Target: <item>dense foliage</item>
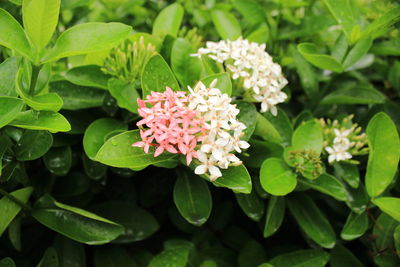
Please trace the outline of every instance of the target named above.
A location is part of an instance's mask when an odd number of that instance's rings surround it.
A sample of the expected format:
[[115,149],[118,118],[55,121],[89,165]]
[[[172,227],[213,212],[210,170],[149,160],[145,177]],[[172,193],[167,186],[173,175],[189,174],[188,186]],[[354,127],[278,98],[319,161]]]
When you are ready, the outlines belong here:
[[[97,266],[203,267],[228,266],[252,267],[323,266],[400,266],[400,181],[397,170],[400,154],[400,57],[400,5],[393,0],[226,0],[222,1],[64,0],[8,0],[0,4],[0,266]],[[193,143],[177,144],[167,130],[157,134],[158,145],[144,139],[163,127],[164,119],[154,119],[149,110],[185,119],[191,125]],[[207,117],[226,118],[225,137],[213,143]],[[173,129],[186,136],[183,122],[179,121]],[[169,101],[181,101],[178,111],[169,109]],[[202,115],[198,122],[186,118]],[[192,151],[200,142],[202,147],[196,153]],[[144,133],[148,126],[157,130]],[[224,105],[214,104],[216,98]]]

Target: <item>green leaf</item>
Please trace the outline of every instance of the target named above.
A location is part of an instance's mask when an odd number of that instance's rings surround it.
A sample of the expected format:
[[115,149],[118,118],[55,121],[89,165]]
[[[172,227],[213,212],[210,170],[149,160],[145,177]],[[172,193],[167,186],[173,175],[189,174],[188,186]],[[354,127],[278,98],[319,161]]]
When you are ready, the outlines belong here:
[[370,37],[374,39],[386,33],[389,29],[389,28],[400,20],[400,7],[396,7],[387,12],[377,19],[376,19],[370,24],[367,27],[362,33],[361,37]]
[[358,167],[352,164],[344,163],[340,162],[342,163],[336,163],[333,165],[335,173],[335,177],[336,176],[344,180],[353,188],[358,188],[360,181],[360,176],[359,172]]
[[190,223],[194,225],[199,226],[203,225],[208,219],[211,213],[212,205],[212,201],[211,194],[208,187],[207,183],[196,175],[195,174],[182,171],[178,171],[178,177],[175,184],[174,188],[173,193],[174,202],[178,210],[183,217]]
[[323,146],[323,134],[321,125],[315,120],[311,120],[304,123],[299,126],[294,132],[292,138],[292,150],[302,150],[300,149],[308,150],[312,150],[319,154],[322,152]]
[[269,201],[266,213],[266,217],[263,235],[264,235],[264,239],[274,234],[280,227],[283,221],[285,214],[285,201],[284,197],[282,197],[272,196]]
[[179,85],[174,75],[166,62],[161,55],[156,54],[150,58],[144,67],[141,76],[141,82],[143,94],[143,97],[147,96],[151,91],[160,92],[165,92],[166,87],[170,87],[172,90],[176,91],[180,90]]
[[352,41],[351,37],[354,26],[361,24],[361,18],[359,10],[359,7],[356,6],[356,3],[350,0],[323,0],[328,9],[331,13],[335,19],[341,26],[348,40]]
[[399,222],[395,220],[391,217],[388,215],[384,213],[382,213],[378,218],[375,223],[374,226],[372,233],[373,234],[376,248],[377,251],[383,251],[389,248],[389,247],[393,247],[393,235],[396,228],[399,224]]
[[15,57],[10,57],[6,59],[0,64],[0,96],[5,96],[16,97],[17,95],[14,88],[15,86],[15,80],[18,70],[17,61]]
[[4,96],[0,96],[0,128],[4,127],[14,119],[22,109],[24,105],[23,101],[20,99],[13,97]]
[[94,251],[94,267],[117,267],[121,266],[138,267],[134,260],[124,247],[120,246],[110,246],[106,247],[96,247]]
[[343,63],[343,67],[346,69],[350,67],[356,63],[368,52],[372,45],[373,40],[369,37],[368,37],[358,41],[356,44],[350,51],[347,55]]
[[275,117],[269,112],[264,113],[263,115],[274,127],[278,132],[282,140],[281,144],[285,146],[290,145],[293,132],[293,128],[292,123],[285,112],[285,111],[278,107],[278,113]]
[[331,252],[331,257],[329,263],[331,267],[364,267],[364,266],[353,254],[350,250],[345,247],[341,245],[336,245],[334,249]]
[[102,118],[94,121],[88,126],[85,132],[83,139],[83,146],[86,154],[89,158],[94,159],[97,153],[103,144],[107,141],[107,137],[111,132],[118,131],[127,131],[127,126],[123,122],[110,118]]
[[302,43],[297,46],[298,50],[303,57],[309,62],[315,66],[322,69],[329,70],[340,73],[344,70],[344,69],[340,62],[339,62],[334,58],[332,56],[321,54],[318,50],[317,46],[316,46],[312,43]]
[[62,98],[63,102],[62,109],[69,110],[76,110],[88,108],[98,107],[102,106],[104,101],[105,95],[105,91],[92,88],[88,87],[84,87],[73,84],[66,81],[58,81],[50,83],[50,91],[57,94]]
[[69,171],[71,167],[72,163],[72,154],[71,147],[69,146],[65,146],[63,147],[53,148],[48,151],[44,156],[43,158],[46,168],[52,173],[59,176],[65,176]]
[[263,162],[260,171],[260,181],[262,186],[265,191],[273,195],[281,196],[286,195],[294,190],[297,184],[296,174],[292,171],[288,165],[281,159],[277,158],[269,158]]
[[326,173],[324,173],[316,179],[315,180],[299,178],[298,180],[299,182],[325,194],[329,195],[340,201],[346,201],[347,199],[347,192],[345,186],[335,177]]
[[221,73],[219,73],[210,75],[205,77],[201,79],[201,81],[205,86],[209,87],[213,80],[217,79],[217,84],[216,82],[215,88],[219,88],[222,93],[227,93],[230,97],[232,93],[232,83],[229,74],[225,72]]
[[366,131],[369,149],[369,155],[365,180],[366,188],[370,197],[375,197],[381,194],[391,182],[393,179],[399,162],[400,154],[400,145],[399,136],[395,125],[388,115],[382,112],[380,112],[373,117],[369,122]]
[[264,213],[264,203],[262,199],[260,198],[255,190],[251,190],[253,191],[249,194],[235,194],[236,199],[240,207],[247,216],[251,219],[255,221],[260,221]]
[[[41,223],[51,229],[76,241],[91,245],[98,245],[110,242],[119,236],[123,232],[123,227],[120,225],[89,212],[81,209],[63,204],[50,199],[46,194],[45,196],[38,200],[36,207],[32,212],[32,216]],[[40,202],[46,203],[43,207]]]
[[54,32],[57,25],[58,21],[60,6],[60,0],[23,0],[22,8],[23,20],[25,31],[29,37],[30,40],[37,49],[37,53],[47,45],[51,38]]
[[400,198],[390,197],[379,197],[381,198],[373,199],[372,202],[376,205],[384,212],[399,222],[400,222]]
[[311,198],[304,194],[298,194],[289,198],[287,203],[290,210],[300,227],[311,239],[321,246],[325,248],[333,248],[336,242],[336,238],[335,233],[327,218],[323,214]]
[[267,158],[272,157],[279,157],[282,155],[283,151],[282,147],[278,144],[266,141],[250,140],[250,146],[248,150],[246,152],[250,155],[248,156],[243,156],[242,159],[244,162],[246,166],[253,168],[260,168],[262,164]]
[[7,257],[5,259],[4,257],[1,261],[0,259],[0,267],[16,267],[15,263],[14,262],[11,258]]
[[15,154],[16,158],[20,161],[26,161],[33,160],[37,159],[41,157],[49,150],[52,145],[53,141],[53,136],[48,131],[26,130],[18,141],[15,148]]
[[79,66],[68,70],[65,74],[65,79],[70,82],[74,84],[82,86],[93,87],[101,89],[108,90],[108,81],[110,77],[102,72],[100,67],[95,65],[88,65],[84,66]]
[[79,24],[68,29],[61,34],[56,41],[54,47],[45,54],[42,59],[42,63],[58,60],[60,58],[84,54],[105,50],[111,48],[127,37],[132,30],[130,26],[119,23],[106,23],[92,22],[90,23]]
[[238,259],[239,267],[260,266],[258,265],[266,261],[267,257],[265,249],[260,243],[254,240],[249,240],[251,241],[246,242],[239,252]]
[[85,154],[87,153],[82,153],[82,161],[84,169],[86,175],[92,179],[97,180],[101,179],[106,173],[108,167],[96,161],[89,159],[89,157]]
[[243,123],[246,127],[245,131],[244,129],[244,134],[241,138],[241,140],[243,140],[248,141],[253,134],[255,130],[257,122],[258,114],[258,113],[255,106],[251,103],[246,102],[242,101],[237,101],[233,103],[235,104],[237,109],[239,109],[239,113],[236,118],[238,120]]
[[117,223],[122,225],[124,228],[124,230],[118,238],[113,241],[113,243],[130,243],[140,241],[145,239],[153,235],[159,228],[159,224],[152,214],[140,207],[127,202],[117,201],[110,201],[95,206],[93,209],[94,212]]
[[21,128],[36,130],[47,130],[54,133],[57,132],[67,132],[71,130],[71,127],[67,120],[60,114],[55,112],[47,111],[39,111],[29,110],[24,112],[20,112],[14,120],[9,124]]
[[174,154],[164,153],[158,157],[154,157],[154,148],[151,147],[148,154],[144,153],[143,148],[136,147],[132,147],[132,144],[136,142],[141,141],[139,130],[133,130],[122,133],[112,137],[106,141],[97,153],[94,159],[106,165],[122,168],[139,168],[143,167],[160,162],[166,161],[175,156]]
[[233,4],[234,8],[238,10],[243,16],[246,22],[247,22],[252,26],[265,22],[265,15],[262,8],[259,4],[254,1],[250,0],[234,0],[232,4]]
[[240,25],[238,21],[233,14],[227,11],[223,10],[213,9],[211,12],[211,17],[217,31],[219,35],[222,39],[236,40],[238,38],[242,35],[242,33]]
[[342,239],[348,241],[356,239],[363,235],[367,230],[369,225],[368,216],[366,212],[364,212],[360,214],[358,214],[351,212],[348,217],[344,226],[340,234]]
[[140,98],[139,94],[136,89],[134,84],[129,83],[116,79],[113,78],[108,81],[108,89],[110,93],[117,101],[118,106],[126,109],[133,113],[137,114],[138,112],[138,108],[137,99]]
[[164,249],[161,253],[157,255],[153,258],[148,266],[149,267],[164,267],[168,266],[179,267],[186,267],[189,259],[189,254],[192,249],[192,247],[190,243],[186,245],[176,246]]
[[41,260],[37,266],[38,267],[57,267],[59,266],[59,262],[57,252],[53,247],[49,247],[45,252],[44,255]]
[[376,90],[372,88],[366,87],[361,87],[357,86],[357,87],[338,89],[325,96],[320,103],[321,105],[330,104],[383,104],[386,98],[383,94]]
[[0,32],[0,45],[14,50],[26,57],[33,58],[31,49],[30,44],[22,26],[5,10],[0,8],[0,25],[2,25],[2,28]]
[[189,84],[189,86],[193,86],[195,82],[199,80],[201,72],[202,67],[200,59],[196,57],[190,55],[196,52],[196,51],[191,43],[187,40],[183,38],[177,38],[174,42],[172,47],[171,54],[171,67],[179,82],[182,88],[186,88]]
[[[3,214],[2,215],[0,219],[0,237],[11,222],[21,209],[21,206],[20,206],[6,196],[3,196],[0,200],[0,214]],[[33,191],[33,187],[26,187],[21,189],[20,189],[10,193],[10,195],[16,198],[22,202],[25,203],[27,202],[29,198]]]
[[347,187],[347,190],[349,195],[348,200],[346,203],[352,211],[358,214],[359,214],[365,211],[370,200],[363,184],[362,182],[357,189]]
[[184,14],[184,10],[182,6],[178,3],[174,3],[163,9],[158,15],[154,21],[153,26],[152,34],[155,35],[164,36],[168,34],[175,37],[177,36]]
[[227,169],[221,169],[222,176],[213,182],[213,184],[219,187],[225,187],[231,189],[236,193],[240,193],[249,194],[252,190],[252,185],[251,178],[245,166],[243,164],[238,166],[232,166]]
[[296,267],[301,267],[305,266],[312,267],[323,267],[328,263],[330,256],[328,253],[322,250],[312,249],[306,250],[300,250],[292,252],[279,255],[273,258],[269,263],[274,267],[289,267],[287,266]]
[[400,226],[397,226],[394,233],[394,239],[396,251],[397,255],[400,255]]
[[257,112],[255,115],[256,123],[256,125],[254,131],[254,135],[261,137],[264,140],[272,142],[279,144],[282,142],[282,138],[279,132],[271,122],[264,116]]

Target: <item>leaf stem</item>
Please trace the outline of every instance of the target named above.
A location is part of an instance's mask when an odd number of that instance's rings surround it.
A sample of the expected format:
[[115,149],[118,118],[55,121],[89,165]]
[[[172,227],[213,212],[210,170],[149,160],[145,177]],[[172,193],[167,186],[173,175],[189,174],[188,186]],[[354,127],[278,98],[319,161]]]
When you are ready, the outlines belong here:
[[34,92],[38,78],[40,72],[41,66],[32,65],[32,71],[30,84],[29,93],[30,96],[34,96]]
[[17,204],[17,205],[21,206],[24,211],[32,212],[32,208],[26,204],[22,202],[22,201],[10,194],[6,191],[0,188],[0,194],[6,197]]

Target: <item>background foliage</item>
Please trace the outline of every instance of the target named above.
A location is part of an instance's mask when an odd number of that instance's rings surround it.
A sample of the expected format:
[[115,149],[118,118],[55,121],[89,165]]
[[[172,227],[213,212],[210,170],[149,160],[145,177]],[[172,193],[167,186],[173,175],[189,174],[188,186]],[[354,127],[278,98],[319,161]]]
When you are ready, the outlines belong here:
[[[393,1],[345,0],[281,0],[183,1],[95,0],[11,0],[0,2],[0,169],[0,266],[203,266],[360,266],[398,266],[400,252],[400,182],[397,169],[400,153],[398,130],[400,126],[400,32],[397,23],[400,19],[400,6]],[[155,158],[129,146],[139,138],[135,125],[138,118],[135,99],[152,91],[163,91],[166,85],[181,90],[201,79],[206,85],[218,77],[218,87],[226,93],[238,96],[238,85],[223,69],[204,58],[190,57],[206,40],[235,39],[241,36],[251,41],[268,44],[266,49],[282,67],[289,84],[284,90],[290,97],[288,103],[281,105],[277,116],[257,113],[255,105],[238,100],[237,104],[241,111],[239,117],[248,127],[246,137],[252,146],[242,157],[245,166],[232,167],[223,172],[223,177],[212,183],[195,175],[170,154]],[[358,165],[344,163],[324,164],[323,174],[316,176],[306,172],[299,173],[287,155],[295,149],[311,149],[319,156],[322,151],[322,129],[313,118],[341,119],[354,113],[353,120],[363,127],[368,137],[369,155],[357,156]],[[138,46],[115,48],[125,40]],[[125,70],[109,68],[131,66],[125,75],[118,75]],[[110,53],[116,57],[105,60]]]

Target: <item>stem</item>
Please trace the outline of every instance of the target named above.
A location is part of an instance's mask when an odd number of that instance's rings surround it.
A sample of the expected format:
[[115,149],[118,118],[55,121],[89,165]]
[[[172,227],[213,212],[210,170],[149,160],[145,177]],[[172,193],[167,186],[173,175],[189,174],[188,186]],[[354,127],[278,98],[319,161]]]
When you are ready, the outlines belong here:
[[28,205],[24,203],[20,200],[10,194],[4,190],[0,188],[0,194],[6,197],[17,204],[17,205],[21,206],[24,211],[28,211],[28,212],[32,211],[32,208],[28,206]]
[[34,65],[32,67],[32,71],[30,84],[29,93],[30,96],[34,96],[34,92],[38,78],[41,67],[42,66],[38,66]]

